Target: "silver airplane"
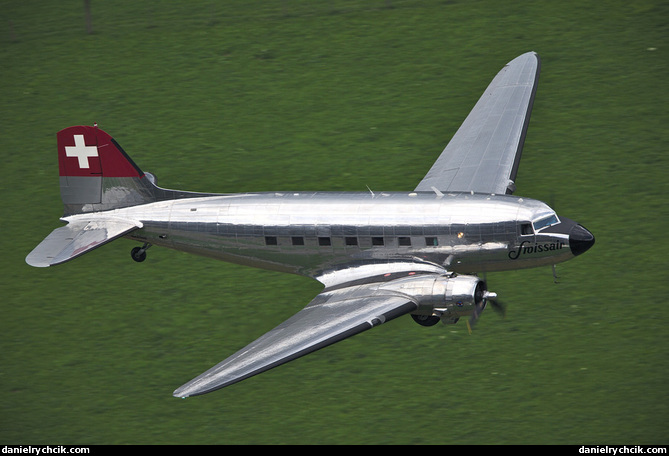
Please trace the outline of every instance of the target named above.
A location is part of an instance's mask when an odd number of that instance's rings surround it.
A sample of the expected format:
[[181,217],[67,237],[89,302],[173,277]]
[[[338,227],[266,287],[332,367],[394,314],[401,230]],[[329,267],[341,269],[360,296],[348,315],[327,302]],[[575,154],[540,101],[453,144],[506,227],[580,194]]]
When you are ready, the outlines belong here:
[[471,328],[487,304],[496,305],[496,295],[477,274],[557,264],[583,253],[594,244],[594,236],[580,224],[560,216],[544,202],[512,195],[541,65],[538,56],[531,51],[510,61],[496,76],[422,181],[412,191],[364,192],[277,192],[214,194],[170,190],[157,187],[154,175],[142,172],[113,138],[96,126],[72,126],[57,133],[60,185],[66,225],[52,231],[26,258],[27,264],[44,268],[68,261],[122,236],[142,243],[130,251],[134,261],[144,261],[149,246],[161,246],[239,264],[304,275],[323,283],[324,289],[303,309],[267,333],[172,393],[178,398],[204,394],[245,379],[408,313],[419,325],[452,324],[465,316]]

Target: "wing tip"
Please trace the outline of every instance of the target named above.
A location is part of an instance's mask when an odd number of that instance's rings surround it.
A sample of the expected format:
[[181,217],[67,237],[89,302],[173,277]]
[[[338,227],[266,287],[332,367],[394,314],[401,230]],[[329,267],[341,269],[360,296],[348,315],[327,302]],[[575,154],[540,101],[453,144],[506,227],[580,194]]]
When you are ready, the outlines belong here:
[[242,375],[229,377],[225,375],[225,371],[221,371],[220,366],[224,364],[226,360],[222,362],[177,388],[172,394],[174,397],[183,399],[195,396],[204,395],[223,388],[232,384],[236,383],[260,372],[255,372],[248,375]]
[[537,52],[533,51],[529,51],[519,55],[510,61],[508,62],[506,66],[523,61],[529,60],[533,58],[537,61],[536,62],[537,67],[540,66],[541,60],[540,56]]
[[185,399],[195,395],[198,395],[191,391],[187,388],[187,384],[184,385],[178,388],[172,393],[173,397],[181,399]]
[[526,57],[533,56],[538,59],[540,59],[540,58],[539,54],[535,51],[529,51],[520,55],[519,57]]
[[183,399],[190,397],[190,396],[191,395],[182,393],[179,389],[178,389],[173,392],[173,397]]
[[192,396],[198,395],[197,389],[192,387],[192,382],[188,382],[175,390],[172,395],[177,398],[185,399]]
[[39,260],[34,258],[31,258],[31,255],[28,255],[25,260],[26,263],[30,266],[38,268],[44,268],[52,266],[52,264],[48,262]]
[[172,393],[173,397],[177,398],[184,399],[195,396],[203,395],[217,390],[229,385],[231,383],[212,384],[211,382],[201,386],[197,384],[200,377],[186,383],[178,388]]

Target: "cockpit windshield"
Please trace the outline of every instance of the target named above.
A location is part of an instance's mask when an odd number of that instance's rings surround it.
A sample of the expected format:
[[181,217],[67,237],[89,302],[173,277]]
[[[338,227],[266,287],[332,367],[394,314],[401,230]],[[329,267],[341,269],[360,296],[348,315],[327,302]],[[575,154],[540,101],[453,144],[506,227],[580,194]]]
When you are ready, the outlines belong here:
[[559,223],[558,217],[554,213],[550,215],[539,219],[533,222],[533,226],[536,233],[537,232],[545,228]]

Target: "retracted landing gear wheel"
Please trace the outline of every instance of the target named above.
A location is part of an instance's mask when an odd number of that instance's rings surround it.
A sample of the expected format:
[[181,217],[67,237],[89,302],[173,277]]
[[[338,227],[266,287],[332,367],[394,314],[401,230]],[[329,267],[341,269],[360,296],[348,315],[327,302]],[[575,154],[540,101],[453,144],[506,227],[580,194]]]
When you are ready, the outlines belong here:
[[138,247],[136,247],[131,250],[131,256],[134,261],[139,262],[143,262],[146,258],[146,248]]
[[417,315],[411,314],[412,317],[415,322],[422,326],[432,326],[436,324],[440,321],[440,317],[439,316],[431,315]]

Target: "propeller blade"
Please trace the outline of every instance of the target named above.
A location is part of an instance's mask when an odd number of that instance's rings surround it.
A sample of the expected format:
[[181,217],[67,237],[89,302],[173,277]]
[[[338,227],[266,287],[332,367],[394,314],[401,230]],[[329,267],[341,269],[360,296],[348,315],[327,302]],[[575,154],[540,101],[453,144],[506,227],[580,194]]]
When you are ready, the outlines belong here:
[[474,326],[475,325],[486,306],[486,300],[482,300],[482,302],[476,305],[474,310],[470,318],[467,322],[467,325],[469,333],[471,334]]
[[486,291],[481,302],[475,306],[475,308],[470,318],[467,322],[467,327],[470,335],[474,326],[480,317],[487,304],[490,304],[495,312],[500,313],[504,318],[506,315],[506,305],[497,300],[497,294],[493,292]]
[[492,300],[488,303],[492,306],[493,310],[500,314],[503,317],[507,316],[506,315],[506,305],[503,303],[497,300]]

